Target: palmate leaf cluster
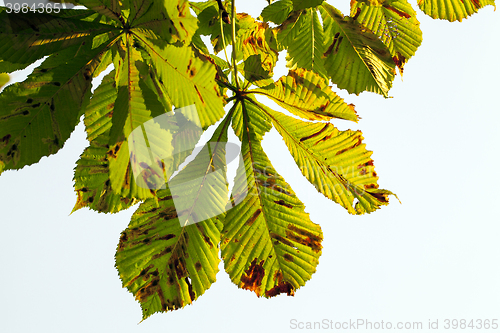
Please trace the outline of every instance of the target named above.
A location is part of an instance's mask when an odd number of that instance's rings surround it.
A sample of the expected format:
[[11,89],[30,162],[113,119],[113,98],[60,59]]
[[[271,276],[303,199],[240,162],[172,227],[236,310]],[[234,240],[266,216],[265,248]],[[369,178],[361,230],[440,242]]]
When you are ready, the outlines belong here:
[[[262,4],[263,10],[259,19],[236,11],[234,1],[189,2],[184,0],[82,0],[72,2],[88,9],[64,9],[57,13],[9,13],[7,8],[0,8],[0,73],[8,73],[25,68],[39,59],[44,60],[24,81],[7,86],[0,96],[0,171],[20,169],[60,150],[83,115],[89,144],[76,164],[74,178],[77,199],[74,211],[86,206],[99,212],[114,213],[141,202],[127,229],[122,232],[116,255],[116,266],[123,283],[141,304],[144,319],[156,312],[178,309],[193,302],[214,283],[221,258],[232,281],[241,288],[253,291],[259,296],[270,297],[283,293],[291,295],[312,277],[321,254],[323,236],[319,225],[312,222],[294,191],[273,167],[262,147],[262,139],[273,126],[282,137],[302,174],[326,197],[339,204],[352,214],[370,213],[387,204],[390,191],[379,189],[373,163],[360,131],[337,130],[334,119],[359,121],[354,106],[346,103],[334,91],[329,82],[356,95],[366,90],[387,97],[397,70],[401,73],[422,42],[422,35],[415,12],[406,0],[353,0],[348,17],[324,0],[281,0]],[[167,131],[149,140],[149,144],[172,158],[148,169],[142,179],[134,177],[128,139],[133,131],[155,117],[175,113],[177,131]],[[460,21],[487,5],[494,5],[493,0],[423,0],[418,2],[420,9],[434,18]],[[234,131],[241,144],[241,160],[230,194],[226,174],[228,131]],[[178,147],[195,146],[203,130],[216,126],[213,136],[191,162],[182,164],[190,153],[172,154]],[[184,186],[181,193],[198,198],[185,207],[176,206],[172,184],[186,184],[195,177],[203,180],[195,186]],[[174,110],[194,106],[199,116],[199,128],[180,121]],[[279,52],[285,51],[289,73],[275,81],[273,75]],[[159,172],[172,177],[164,188],[144,187]],[[273,110],[257,100],[256,95],[264,95],[286,110],[287,114]],[[91,81],[113,65],[96,90],[91,93]],[[178,222],[195,220],[200,211],[211,216],[191,225]],[[230,60],[223,52],[229,44],[235,46]],[[216,176],[216,185],[206,183],[208,173]],[[201,36],[207,36],[211,45],[205,44]]]

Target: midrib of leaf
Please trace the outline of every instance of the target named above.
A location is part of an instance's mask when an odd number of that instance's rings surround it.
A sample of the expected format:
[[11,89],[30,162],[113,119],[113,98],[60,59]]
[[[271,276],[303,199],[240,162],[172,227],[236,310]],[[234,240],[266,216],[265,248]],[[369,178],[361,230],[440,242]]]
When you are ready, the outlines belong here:
[[[314,21],[314,13],[313,9],[307,9],[310,11],[311,15],[311,32],[312,36],[311,45],[311,57],[312,63],[313,65],[316,63],[314,62],[315,56],[315,45],[316,41],[315,36]],[[316,67],[317,66],[310,66],[312,67]]]
[[127,33],[127,49],[128,57],[127,55],[128,69],[127,74],[128,78],[127,82],[129,95],[128,111],[128,115],[127,117],[129,121],[130,131],[131,132],[125,133],[126,137],[134,130],[133,113],[131,102],[132,98],[132,92],[134,91],[132,85],[132,70],[137,71],[137,72],[133,74],[136,74],[137,78],[139,78],[139,74],[137,69],[135,66],[132,66],[131,60],[134,53],[133,50],[134,51],[131,47],[131,41],[129,36]]

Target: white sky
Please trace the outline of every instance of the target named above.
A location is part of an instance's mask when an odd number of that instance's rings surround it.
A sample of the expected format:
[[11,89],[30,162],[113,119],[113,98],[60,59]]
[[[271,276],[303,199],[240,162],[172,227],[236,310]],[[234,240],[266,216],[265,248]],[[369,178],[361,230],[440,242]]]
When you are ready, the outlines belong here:
[[[272,332],[292,332],[291,319],[303,322],[329,320],[340,322],[361,319],[373,322],[422,322],[425,332],[429,321],[439,320],[439,329],[431,332],[444,332],[445,319],[500,319],[500,221],[498,217],[500,178],[498,174],[500,133],[499,81],[500,25],[499,15],[491,6],[461,23],[437,22],[418,12],[424,36],[423,44],[405,68],[404,83],[397,77],[389,99],[367,92],[358,96],[341,93],[348,103],[354,103],[362,119],[359,123],[337,122],[340,128],[362,129],[368,149],[372,150],[380,186],[398,194],[403,204],[392,198],[390,205],[370,215],[351,216],[344,209],[323,197],[303,178],[276,131],[266,134],[264,147],[277,171],[286,179],[303,202],[313,221],[321,225],[324,234],[323,251],[317,271],[309,282],[292,297],[282,295],[269,300],[257,298],[254,293],[239,289],[231,283],[221,264],[217,282],[191,306],[170,313],[154,315],[139,325],[141,310],[133,295],[123,288],[114,265],[114,256],[120,233],[126,227],[135,208],[115,215],[106,215],[83,209],[69,216],[76,199],[72,181],[74,164],[87,144],[83,126],[79,125],[60,153],[20,171],[8,171],[0,176],[1,241],[0,246],[0,284],[3,288],[0,299],[0,332],[74,333],[149,332]],[[257,16],[264,1],[237,1],[237,9]],[[459,332],[478,331],[467,328]]]

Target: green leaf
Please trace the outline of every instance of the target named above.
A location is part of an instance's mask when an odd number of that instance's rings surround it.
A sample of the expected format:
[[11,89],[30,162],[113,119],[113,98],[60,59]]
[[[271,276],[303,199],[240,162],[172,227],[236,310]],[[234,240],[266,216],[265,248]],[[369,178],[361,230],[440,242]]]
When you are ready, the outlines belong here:
[[84,121],[87,133],[87,138],[90,144],[84,151],[77,163],[74,174],[75,190],[77,193],[77,200],[73,212],[84,207],[88,207],[99,212],[114,213],[126,209],[138,201],[134,198],[128,198],[116,193],[112,190],[111,183],[109,176],[109,162],[108,157],[115,153],[110,150],[108,143],[109,141],[109,131],[112,125],[111,118],[115,101],[117,96],[117,92],[115,80],[115,72],[111,71],[102,81],[101,85],[96,89],[89,105],[86,109]]
[[340,204],[351,214],[360,214],[369,213],[388,203],[388,196],[393,192],[378,189],[377,178],[371,157],[372,152],[366,150],[361,131],[338,131],[331,123],[314,123],[306,122],[286,116],[278,112],[268,111],[274,125],[283,138],[290,152],[303,175],[315,186],[317,190],[328,198]]
[[358,117],[354,109],[354,104],[347,105],[336,93],[332,91],[326,80],[321,77],[316,73],[302,69],[298,69],[289,71],[287,76],[282,77],[272,85],[263,88],[251,90],[251,92],[262,94],[270,98],[292,113],[303,118],[310,120],[328,120],[332,118],[339,118],[358,122]]
[[318,6],[322,4],[323,2],[323,0],[292,0],[294,10],[300,10]]
[[244,99],[240,108],[242,143],[242,153],[245,163],[238,168],[233,191],[233,202],[237,205],[227,212],[221,237],[221,251],[226,270],[233,282],[241,288],[253,291],[259,296],[272,297],[284,292],[292,296],[297,288],[304,285],[315,271],[321,251],[322,232],[319,226],[310,221],[308,214],[304,212],[304,207],[291,188],[274,169],[261,147],[262,134],[262,126],[255,126],[262,120],[252,117],[259,108],[254,102]]
[[346,89],[350,93],[358,94],[364,91],[374,92],[387,97],[395,74],[395,64],[387,47],[369,30],[350,18],[344,16],[335,8],[324,2],[320,9],[323,20],[325,40],[324,64],[329,77],[339,88]]
[[432,0],[418,0],[417,2],[421,10],[426,14],[435,19],[443,19],[451,22],[456,21],[461,21],[471,15],[478,12],[482,8],[488,5],[494,6],[496,8],[494,0],[446,0],[442,1]]
[[[144,319],[157,312],[177,309],[191,303],[206,291],[215,280],[219,262],[218,247],[222,226],[220,216],[210,215],[223,211],[227,200],[228,189],[225,177],[225,147],[229,117],[221,124],[210,141],[195,158],[169,182],[169,189],[158,191],[158,205],[151,199],[144,202],[134,214],[128,228],[122,233],[116,255],[116,265],[123,283],[141,304]],[[201,221],[197,221],[204,213],[212,216]]]
[[327,73],[324,64],[323,56],[324,50],[323,40],[325,38],[322,25],[321,24],[316,10],[312,8],[294,12],[277,28],[278,32],[277,37],[278,41],[283,47],[287,49],[287,67],[294,69],[297,67],[312,70],[325,77]]
[[163,85],[167,94],[174,105],[178,108],[189,106],[194,104],[199,114],[202,127],[204,129],[215,123],[224,115],[223,100],[217,84],[215,80],[216,70],[210,59],[196,52],[189,46],[178,47],[170,45],[150,34],[146,34],[146,32],[137,30],[138,42],[151,56],[147,61],[153,68],[155,75],[158,79],[159,84]]
[[[2,107],[0,111],[0,158],[4,165],[4,169],[19,169],[26,165],[30,165],[39,161],[41,157],[56,153],[69,137],[79,120],[82,106],[86,104],[90,96],[91,79],[106,49],[106,43],[93,49],[91,44],[69,47],[48,58],[30,75],[26,81],[8,86],[0,96],[0,103]],[[69,57],[72,62],[66,62]]]
[[0,12],[0,58],[6,61],[0,63],[0,72],[11,72],[15,70],[23,69],[35,61],[43,57],[75,45],[79,45],[92,44],[93,39],[100,34],[100,39],[107,39],[112,38],[112,31],[117,28],[112,26],[70,18],[57,17],[52,15],[46,14],[20,13],[19,14],[3,12]]
[[351,16],[356,17],[356,21],[376,34],[380,39],[388,48],[392,56],[394,61],[399,68],[402,75],[404,65],[415,53],[417,49],[422,43],[422,33],[419,22],[416,18],[416,13],[411,6],[406,0],[389,0],[373,3],[367,0],[351,1]]
[[293,10],[293,5],[292,0],[281,0],[272,3],[264,8],[261,13],[262,20],[266,22],[270,21],[276,24],[282,24]]

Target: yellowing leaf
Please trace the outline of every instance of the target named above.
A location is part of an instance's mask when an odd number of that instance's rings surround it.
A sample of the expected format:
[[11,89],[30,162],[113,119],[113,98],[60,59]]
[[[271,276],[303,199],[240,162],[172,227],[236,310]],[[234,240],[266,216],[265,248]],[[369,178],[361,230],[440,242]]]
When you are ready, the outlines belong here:
[[346,18],[335,8],[324,2],[319,8],[322,15],[325,34],[325,51],[323,55],[326,70],[333,83],[337,84],[339,88],[345,89],[349,92],[357,94],[364,91],[375,92],[387,97],[395,74],[395,64],[387,47],[369,30],[350,18]]
[[258,105],[248,100],[243,100],[241,108],[241,130],[243,163],[238,168],[232,195],[235,206],[227,212],[221,237],[221,251],[226,270],[232,281],[240,287],[254,292],[259,296],[272,297],[282,293],[293,296],[295,291],[306,283],[315,271],[321,251],[322,232],[319,226],[310,221],[309,216],[304,210],[304,206],[290,187],[274,169],[261,147],[262,132],[251,124],[255,122],[253,116]]
[[263,88],[251,90],[252,92],[262,94],[274,100],[281,106],[291,112],[303,118],[310,120],[328,120],[332,118],[337,118],[355,121],[357,122],[358,118],[353,105],[348,105],[336,94],[331,89],[328,85],[326,80],[313,72],[302,69],[298,69],[289,71],[287,76],[282,77],[274,84]]
[[478,12],[478,10],[488,5],[492,5],[496,8],[494,0],[445,0],[441,1],[433,0],[418,0],[418,5],[423,12],[435,19],[438,18],[447,20],[451,22],[464,19],[473,14]]
[[379,189],[377,183],[378,177],[374,170],[373,161],[370,157],[372,152],[366,150],[361,131],[338,131],[331,123],[307,123],[284,115],[278,112],[270,111],[270,115],[274,125],[283,138],[302,173],[316,188],[322,194],[341,205],[351,214],[358,214],[369,213],[388,203],[388,195],[393,192]]
[[416,14],[410,4],[405,0],[389,0],[374,3],[366,0],[351,1],[351,16],[356,17],[356,21],[376,34],[380,39],[388,48],[392,56],[394,61],[402,73],[404,65],[415,53],[422,41],[422,33],[419,26],[420,24],[416,18]]
[[243,14],[239,14],[238,19],[244,20],[244,24],[240,22],[240,28],[238,31],[238,36],[236,47],[242,53],[238,53],[245,62],[245,70],[247,80],[255,81],[253,83],[262,86],[269,81],[257,82],[264,78],[272,78],[274,68],[278,59],[278,55],[275,32],[265,23],[258,22],[252,19],[249,15]]

